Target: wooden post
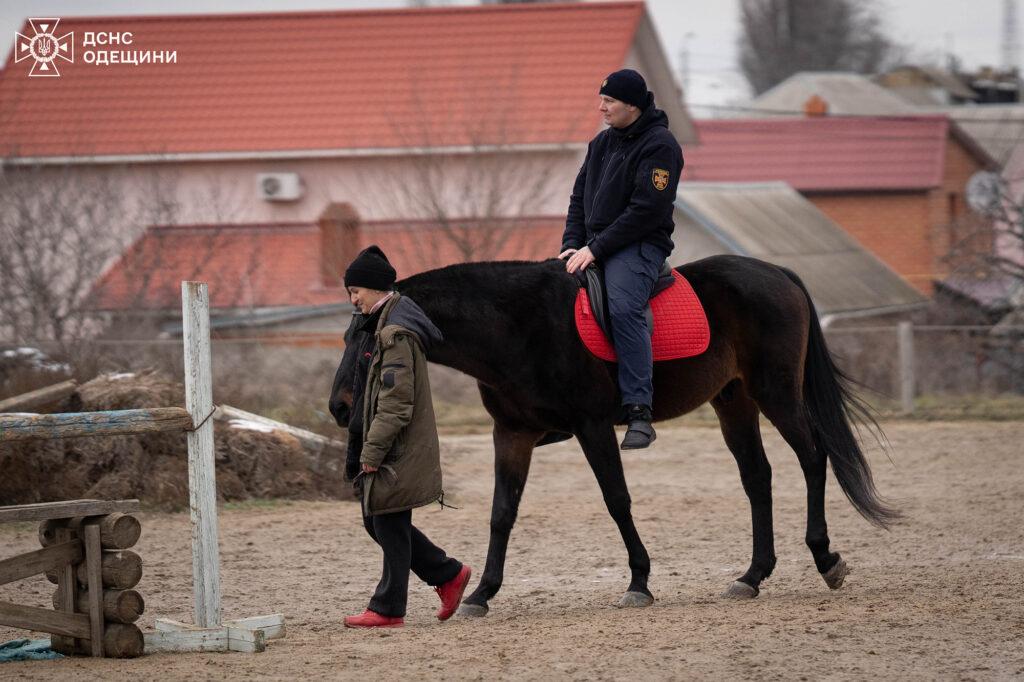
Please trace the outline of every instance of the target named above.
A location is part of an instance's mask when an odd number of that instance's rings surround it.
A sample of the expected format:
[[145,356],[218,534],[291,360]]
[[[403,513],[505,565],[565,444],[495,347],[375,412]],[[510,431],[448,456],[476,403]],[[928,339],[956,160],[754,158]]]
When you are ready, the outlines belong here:
[[102,657],[104,652],[103,644],[104,630],[104,621],[102,595],[101,561],[102,547],[100,537],[100,527],[91,524],[84,527],[84,541],[89,593],[88,600],[88,611],[90,618],[90,650],[93,657]]
[[912,323],[908,321],[900,321],[897,328],[900,388],[901,411],[906,414],[911,414],[914,410],[915,384],[915,357],[913,339],[913,330]]
[[186,407],[197,429],[188,433],[190,507],[192,527],[194,612],[194,624],[200,627],[217,627],[221,620],[218,536],[215,481],[212,386],[212,366],[209,333],[209,298],[207,284],[198,282],[182,282],[182,302]]
[[[75,612],[75,606],[77,590],[77,584],[74,573],[74,565],[69,563],[58,569],[58,589],[62,591],[62,600],[59,610],[65,613],[71,614]],[[74,537],[71,531],[66,528],[59,528],[56,533],[57,542],[61,544],[65,544],[72,541]]]

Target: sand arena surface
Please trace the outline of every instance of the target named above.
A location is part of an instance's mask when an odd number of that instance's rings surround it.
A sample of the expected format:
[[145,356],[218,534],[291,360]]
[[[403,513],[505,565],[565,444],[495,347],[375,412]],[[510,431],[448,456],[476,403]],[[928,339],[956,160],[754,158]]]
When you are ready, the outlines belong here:
[[[343,630],[340,618],[362,610],[378,576],[380,555],[359,524],[357,505],[343,502],[286,502],[224,510],[220,518],[224,614],[227,619],[283,611],[289,633],[261,654],[160,654],[127,661],[81,659],[0,664],[2,679],[294,679],[298,678],[595,679],[682,679],[700,677],[760,679],[1002,679],[1024,676],[1024,423],[888,423],[894,465],[876,451],[870,457],[881,492],[898,503],[908,518],[890,533],[875,530],[855,513],[830,477],[827,504],[831,541],[853,569],[841,591],[829,592],[804,546],[805,488],[796,458],[773,429],[765,428],[765,444],[774,472],[777,567],[756,601],[720,601],[718,594],[745,570],[750,558],[749,508],[734,464],[716,428],[663,429],[652,450],[627,453],[625,459],[638,529],[652,557],[652,608],[620,611],[612,606],[628,585],[625,549],[575,440],[537,450],[510,547],[504,584],[485,619],[434,620],[437,598],[424,584],[413,584],[405,629],[380,632]],[[442,438],[447,490],[458,510],[422,509],[413,514],[415,523],[458,558],[482,572],[488,536],[493,459],[489,436]],[[145,513],[139,550],[146,567],[139,589],[148,605],[140,624],[149,629],[156,617],[191,620],[191,563],[188,514]],[[0,587],[0,598],[49,608],[53,586],[40,577]],[[38,548],[35,525],[0,526],[0,557]],[[0,642],[26,633],[0,627]]]

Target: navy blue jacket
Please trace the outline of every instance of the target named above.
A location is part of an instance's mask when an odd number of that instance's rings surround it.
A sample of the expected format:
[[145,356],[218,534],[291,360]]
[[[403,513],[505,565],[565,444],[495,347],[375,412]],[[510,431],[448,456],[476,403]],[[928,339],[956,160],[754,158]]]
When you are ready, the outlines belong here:
[[638,120],[625,129],[608,128],[597,135],[589,144],[587,154],[574,185],[571,197],[561,250],[589,246],[596,259],[600,261],[627,245],[642,241],[655,244],[667,254],[672,251],[673,205],[683,165],[682,149],[669,130],[667,115],[655,107],[652,98]]

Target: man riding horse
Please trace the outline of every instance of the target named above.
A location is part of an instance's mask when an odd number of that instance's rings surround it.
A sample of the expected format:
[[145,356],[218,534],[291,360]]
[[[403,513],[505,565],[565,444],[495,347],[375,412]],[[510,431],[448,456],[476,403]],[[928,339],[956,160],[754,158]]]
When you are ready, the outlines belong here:
[[654,98],[640,73],[627,69],[611,73],[601,84],[599,108],[608,127],[592,140],[572,191],[559,258],[566,259],[567,272],[574,273],[595,263],[603,268],[611,325],[612,339],[618,358],[618,380],[627,432],[620,446],[624,449],[646,448],[657,436],[651,423],[653,402],[651,333],[644,313],[662,265],[673,249],[673,205],[683,165],[682,149],[669,130],[667,115],[654,106]]

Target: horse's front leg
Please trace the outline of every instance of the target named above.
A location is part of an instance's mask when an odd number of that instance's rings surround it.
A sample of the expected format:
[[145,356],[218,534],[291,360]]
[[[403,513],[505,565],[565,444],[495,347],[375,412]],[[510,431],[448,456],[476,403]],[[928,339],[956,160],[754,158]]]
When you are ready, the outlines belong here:
[[611,423],[595,421],[582,425],[576,433],[588,462],[594,472],[608,510],[617,525],[627,550],[632,579],[626,592],[617,604],[621,607],[643,607],[652,604],[654,599],[648,588],[648,580],[650,572],[650,559],[637,531],[631,515],[631,501],[626,482],[615,432]]
[[484,573],[479,584],[473,593],[465,599],[459,610],[461,616],[485,616],[489,610],[488,602],[499,590],[503,581],[503,571],[510,534],[516,519],[521,498],[527,477],[534,447],[545,432],[530,432],[514,431],[496,422],[493,431],[495,450],[495,482],[490,525],[490,537]]

